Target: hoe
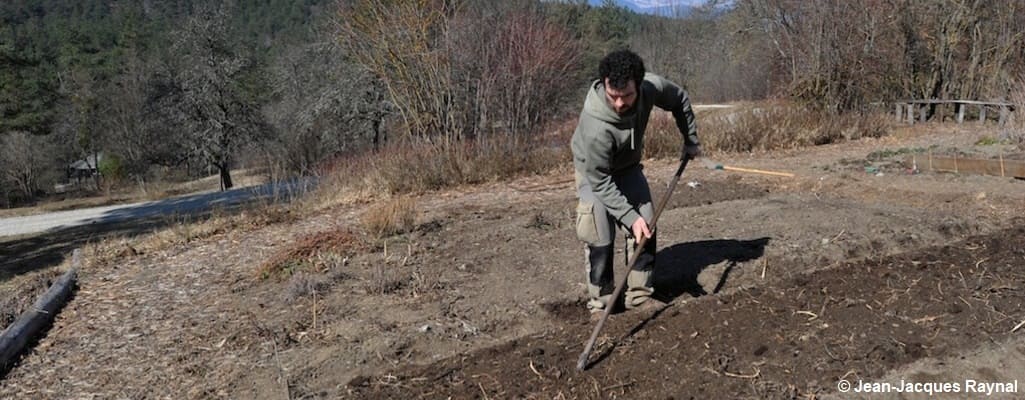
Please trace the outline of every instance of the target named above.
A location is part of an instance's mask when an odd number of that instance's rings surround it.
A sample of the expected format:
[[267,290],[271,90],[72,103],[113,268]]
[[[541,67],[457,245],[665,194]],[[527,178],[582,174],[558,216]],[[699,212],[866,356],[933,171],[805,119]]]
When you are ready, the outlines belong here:
[[[685,155],[668,187],[666,194],[661,200],[658,205],[652,220],[649,225],[649,229],[654,233],[658,219],[669,200],[683,172],[691,158],[691,155]],[[594,329],[577,364],[577,370],[582,371],[587,367],[588,359],[598,336],[605,323],[609,317],[613,307],[609,304],[605,309],[600,319]],[[628,274],[623,274],[618,281],[611,298],[618,299],[626,284]],[[626,264],[632,269],[641,251],[634,251]],[[645,237],[641,237],[636,244],[637,249],[642,249],[648,239]]]

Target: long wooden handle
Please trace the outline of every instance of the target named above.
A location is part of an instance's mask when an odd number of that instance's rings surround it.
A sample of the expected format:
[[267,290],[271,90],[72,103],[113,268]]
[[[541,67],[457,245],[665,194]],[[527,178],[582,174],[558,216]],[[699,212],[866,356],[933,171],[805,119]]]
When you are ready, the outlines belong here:
[[[605,308],[602,316],[595,327],[577,363],[577,370],[582,371],[586,368],[588,359],[598,336],[605,323],[610,316],[613,304],[607,304]],[[658,205],[652,220],[649,225],[650,230],[654,233],[656,224],[661,214],[668,202],[683,172],[692,156],[686,154],[669,185],[666,194],[661,200]],[[633,252],[627,263],[628,269],[632,269],[637,259],[648,239],[647,237],[641,237],[636,244],[636,251]],[[619,279],[611,297],[612,300],[618,299],[626,284],[629,271]]]
[[791,173],[770,171],[764,170],[746,168],[726,166],[722,166],[723,171],[724,170],[742,172],[762,174],[769,175],[787,177],[794,177],[795,175]]

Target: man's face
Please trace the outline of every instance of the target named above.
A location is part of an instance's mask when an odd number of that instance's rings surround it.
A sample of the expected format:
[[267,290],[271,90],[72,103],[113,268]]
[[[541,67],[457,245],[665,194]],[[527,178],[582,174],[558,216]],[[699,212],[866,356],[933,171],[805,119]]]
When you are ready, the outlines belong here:
[[608,78],[605,78],[605,93],[607,101],[611,104],[615,112],[620,115],[627,114],[632,108],[636,102],[637,96],[636,84],[633,80],[629,80],[624,88],[618,89],[612,87]]

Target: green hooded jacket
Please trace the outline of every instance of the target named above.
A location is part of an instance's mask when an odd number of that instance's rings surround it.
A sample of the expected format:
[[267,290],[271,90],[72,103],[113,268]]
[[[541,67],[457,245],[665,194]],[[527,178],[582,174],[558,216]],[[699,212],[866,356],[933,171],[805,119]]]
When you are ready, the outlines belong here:
[[632,168],[639,166],[642,158],[644,133],[653,107],[657,106],[672,113],[687,146],[699,144],[694,114],[686,91],[674,83],[658,75],[647,73],[638,90],[638,97],[632,111],[626,115],[617,114],[606,99],[603,80],[597,80],[591,85],[586,97],[577,127],[571,141],[575,169],[587,182],[598,199],[613,216],[627,227],[632,226],[640,216],[639,211],[632,207],[613,181],[613,176]]

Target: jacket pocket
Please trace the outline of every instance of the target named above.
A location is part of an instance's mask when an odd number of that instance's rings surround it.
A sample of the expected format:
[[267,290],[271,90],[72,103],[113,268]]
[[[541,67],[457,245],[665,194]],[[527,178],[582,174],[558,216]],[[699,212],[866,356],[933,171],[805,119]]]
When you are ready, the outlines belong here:
[[589,244],[597,244],[599,240],[599,236],[593,211],[593,203],[580,201],[576,210],[576,232],[578,239]]

